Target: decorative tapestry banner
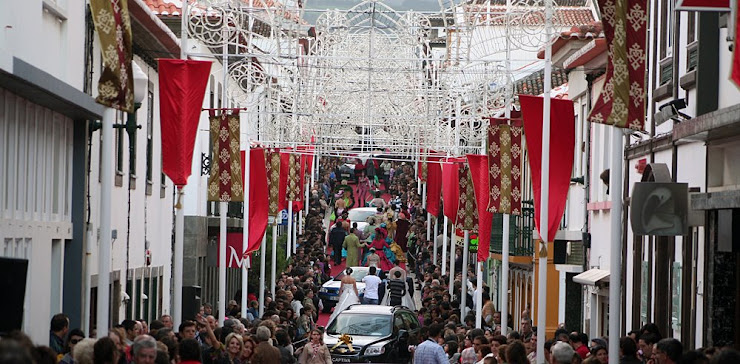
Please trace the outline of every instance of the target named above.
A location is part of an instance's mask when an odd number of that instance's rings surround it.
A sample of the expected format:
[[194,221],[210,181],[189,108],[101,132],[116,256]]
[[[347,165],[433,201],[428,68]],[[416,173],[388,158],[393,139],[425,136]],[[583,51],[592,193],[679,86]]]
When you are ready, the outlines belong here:
[[208,186],[208,201],[233,202],[240,202],[244,201],[240,151],[240,119],[239,114],[228,114],[224,112],[220,115],[210,116],[210,131],[213,144],[213,159],[211,163],[211,171]]

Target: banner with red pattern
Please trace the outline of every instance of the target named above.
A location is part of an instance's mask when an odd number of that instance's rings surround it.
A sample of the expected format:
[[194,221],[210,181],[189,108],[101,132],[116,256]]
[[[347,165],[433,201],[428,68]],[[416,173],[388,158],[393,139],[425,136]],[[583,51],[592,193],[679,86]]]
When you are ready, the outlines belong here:
[[487,160],[488,166],[488,172],[489,196],[487,204],[488,210],[494,213],[501,213],[517,215],[521,213],[521,204],[522,186],[521,182],[523,154],[522,141],[523,130],[521,120],[513,121],[511,125],[504,119],[492,119],[488,131],[488,156]]
[[240,153],[240,118],[238,112],[231,113],[223,112],[219,115],[211,115],[210,120],[210,131],[213,144],[213,150],[210,175],[208,183],[208,201],[233,202],[242,202],[244,198],[243,191],[242,171]]
[[645,123],[646,87],[647,33],[647,0],[597,0],[601,10],[605,36],[609,45],[607,66],[604,86],[587,119],[592,122],[637,130],[644,130]]

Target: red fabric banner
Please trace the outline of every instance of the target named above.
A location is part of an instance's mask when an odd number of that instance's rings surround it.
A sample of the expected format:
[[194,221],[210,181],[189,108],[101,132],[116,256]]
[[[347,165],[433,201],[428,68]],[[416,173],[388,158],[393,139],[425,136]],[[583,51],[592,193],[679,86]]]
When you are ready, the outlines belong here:
[[280,169],[281,159],[279,149],[275,148],[270,148],[265,151],[265,168],[268,186],[268,216],[277,216],[280,210],[279,205]]
[[442,187],[444,216],[446,216],[454,222],[456,217],[459,199],[458,163],[449,160],[442,164]]
[[[249,185],[249,238],[247,254],[260,248],[262,238],[266,230],[268,219],[268,197],[269,193],[265,165],[265,158],[264,149],[260,148],[255,148],[250,151],[250,163],[249,168],[250,172]],[[244,179],[245,151],[241,151],[242,173],[243,181]]]
[[187,184],[187,179],[191,173],[195,139],[202,105],[212,61],[202,61],[171,59],[159,59],[159,88],[163,172],[171,179],[176,186],[183,186]]
[[[243,232],[228,232],[226,238],[226,254],[227,252],[226,260],[228,268],[241,268],[246,265],[248,261],[245,255],[242,254],[243,244]],[[220,260],[220,249],[216,249],[217,265]]]
[[280,211],[288,208],[287,199],[288,179],[290,159],[290,152],[284,152],[281,149],[280,156],[280,164],[279,187],[278,210]]
[[493,212],[518,215],[521,211],[521,184],[523,152],[522,145],[522,139],[523,129],[521,125],[521,120],[513,121],[510,126],[506,119],[491,119],[491,124],[488,129],[487,135],[488,151],[488,164],[489,194],[488,209]]
[[637,130],[644,130],[645,118],[646,91],[647,31],[647,0],[597,0],[601,10],[605,36],[609,47],[605,81],[604,86],[587,119],[592,122]]
[[489,191],[488,168],[488,157],[483,155],[472,155],[468,154],[467,158],[470,169],[477,205],[479,221],[477,259],[479,262],[487,260],[489,255],[493,213],[488,210]]
[[733,56],[731,76],[732,81],[740,88],[740,23],[740,0],[735,0],[737,1],[736,8],[735,31],[735,35],[733,51]]
[[[553,241],[563,214],[569,188],[573,165],[575,138],[575,118],[572,100],[551,99],[550,142],[549,188],[548,215],[548,226],[547,235],[548,241]],[[540,220],[541,168],[543,143],[542,139],[543,117],[543,98],[524,95],[519,95],[524,124],[526,140],[529,152],[528,157],[532,175],[535,209],[535,221],[539,231]]]
[[442,173],[441,164],[437,162],[441,159],[437,157],[430,157],[429,160],[427,172],[427,202],[426,200],[427,211],[434,216],[439,216],[440,210],[440,201],[442,189]]

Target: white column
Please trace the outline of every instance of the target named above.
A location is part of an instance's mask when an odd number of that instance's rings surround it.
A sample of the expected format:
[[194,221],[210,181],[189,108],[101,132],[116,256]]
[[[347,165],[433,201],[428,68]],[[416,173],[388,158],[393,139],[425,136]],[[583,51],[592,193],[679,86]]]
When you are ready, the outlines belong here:
[[[443,216],[443,235],[442,258],[442,263],[441,272],[443,275],[447,273],[447,257],[448,235],[448,230],[449,220],[447,216]],[[454,256],[454,249],[450,249],[451,253],[450,255]]]
[[461,305],[461,319],[465,318],[467,311],[467,294],[468,272],[468,265],[469,235],[469,230],[464,230],[464,241],[462,255],[462,267],[461,271],[462,275],[461,299],[460,297]]
[[266,263],[266,243],[267,245],[266,236],[266,231],[263,236],[262,241],[260,257],[260,275],[259,308],[259,314],[260,318],[264,315],[265,289],[266,271],[265,267]]
[[[248,248],[249,238],[249,202],[250,196],[249,192],[250,178],[250,143],[248,139],[245,152],[244,173],[244,178],[243,185],[244,189],[243,194],[244,199],[243,206],[243,246],[242,253],[246,253]],[[242,274],[241,317],[247,318],[248,298],[248,269],[247,260],[245,257],[242,262],[242,266],[241,270]]]
[[[551,103],[552,43],[548,41],[545,48],[544,81],[544,87],[542,140],[540,215],[540,236],[543,245],[539,254],[537,321],[538,330],[537,335],[536,363],[541,364],[545,362],[544,349],[546,338],[545,334],[547,321],[546,315],[547,287],[547,244],[550,238],[548,234],[549,208],[549,184],[550,136],[551,124],[550,115]],[[545,39],[552,39],[552,21],[553,5],[552,0],[545,0]]]
[[452,296],[454,291],[455,267],[456,242],[456,236],[455,231],[453,226],[450,243],[449,260],[449,280],[448,287],[450,295]]
[[502,252],[501,287],[501,292],[500,297],[501,301],[500,305],[501,319],[501,334],[505,336],[508,328],[509,300],[509,254],[510,256],[509,247],[509,226],[510,214],[504,214],[503,217]]
[[[303,213],[301,212],[299,212],[298,217],[298,223],[297,221],[298,229],[298,235],[302,235],[303,233]],[[308,206],[306,203],[304,210],[304,211],[308,210]],[[304,201],[308,201],[307,199]]]
[[[296,237],[297,232],[297,228],[295,225],[297,225],[297,218],[296,220],[294,216],[293,220],[293,224],[294,224],[292,231],[293,236],[292,237],[292,241],[291,246],[292,250],[292,254],[296,254],[297,248],[297,235]],[[301,215],[300,212],[295,215]]]
[[222,202],[219,202],[220,222],[219,247],[218,245],[219,253],[219,265],[218,269],[219,273],[219,285],[218,318],[219,326],[223,327],[224,321],[226,314],[226,272],[227,258],[226,260],[227,253],[226,249],[227,229],[227,218],[228,202]]
[[[435,218],[432,241],[433,241],[434,247],[433,249],[434,253],[433,263],[436,267],[437,263],[438,247],[437,248],[436,241],[437,237],[439,234],[439,220],[436,216]],[[444,261],[444,258],[442,258],[442,261]]]
[[565,313],[566,291],[566,271],[559,271],[559,294],[558,317],[558,323],[563,323],[565,320]]
[[476,310],[476,328],[482,328],[482,303],[483,281],[483,262],[478,262],[477,267],[478,267],[477,271],[476,284],[475,300],[476,300],[475,306]]
[[286,243],[287,241],[286,248],[286,259],[290,258],[292,250],[291,245],[293,225],[293,214],[292,207],[293,201],[288,201],[288,215],[287,230]]
[[113,126],[117,112],[111,108],[105,108],[102,121],[101,166],[100,238],[98,268],[97,313],[97,337],[107,336],[109,327],[110,309],[110,302],[109,298],[110,288],[111,253],[111,202],[113,183]]
[[609,304],[609,359],[616,363],[619,359],[619,344],[621,320],[621,282],[619,277],[621,277],[622,229],[622,186],[623,180],[622,156],[623,150],[623,134],[621,129],[614,127],[612,130],[612,159],[610,175],[610,184],[609,188],[612,202],[610,213],[611,226],[610,265]]
[[277,262],[277,237],[278,233],[277,231],[278,225],[277,227],[279,217],[276,217],[276,221],[272,228],[272,244],[271,263],[272,261],[271,268],[271,289],[270,291],[272,295],[273,301],[275,298],[275,293]]
[[178,327],[182,320],[182,298],[183,276],[183,263],[184,241],[184,188],[178,188],[178,204],[180,207],[176,209],[175,226],[175,239],[173,269],[173,292],[172,317],[174,327]]

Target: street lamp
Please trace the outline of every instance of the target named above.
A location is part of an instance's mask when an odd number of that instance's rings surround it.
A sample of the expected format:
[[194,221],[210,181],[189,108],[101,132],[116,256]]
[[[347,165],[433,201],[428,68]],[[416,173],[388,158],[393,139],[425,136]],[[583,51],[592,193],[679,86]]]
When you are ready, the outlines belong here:
[[137,123],[136,113],[140,107],[146,95],[148,86],[148,76],[134,61],[132,63],[134,94],[134,112],[128,114],[127,121],[124,127],[129,137],[129,172],[131,176],[134,176],[136,171],[135,165],[136,159],[136,130],[142,128]]

